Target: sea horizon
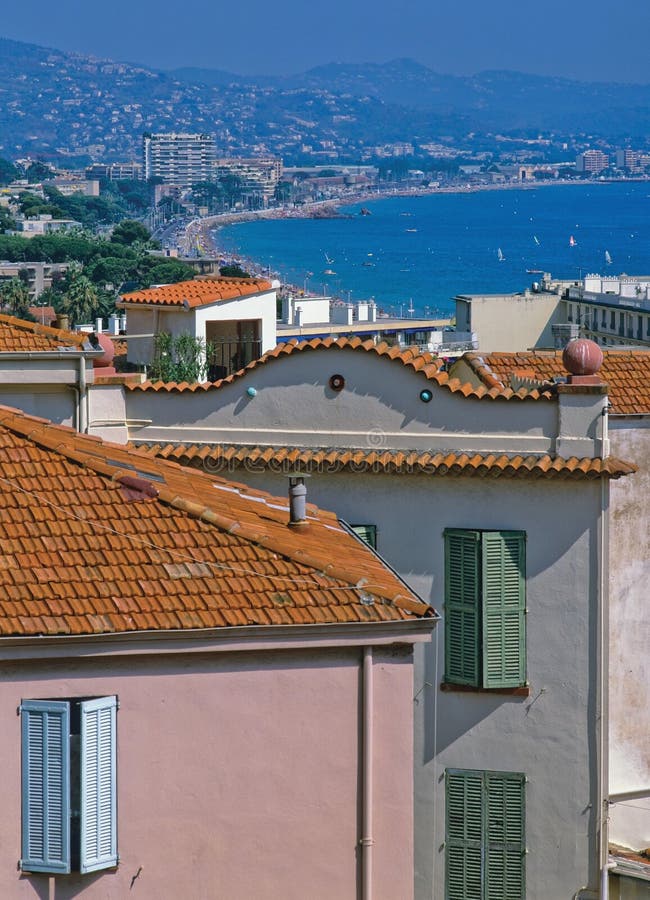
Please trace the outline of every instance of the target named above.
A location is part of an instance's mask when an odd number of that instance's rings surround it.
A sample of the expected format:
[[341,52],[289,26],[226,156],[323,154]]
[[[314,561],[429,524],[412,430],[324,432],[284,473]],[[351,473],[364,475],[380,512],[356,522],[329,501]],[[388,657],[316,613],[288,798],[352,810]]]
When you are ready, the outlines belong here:
[[[650,182],[618,182],[548,185],[497,190],[431,193],[419,196],[389,196],[350,204],[336,203],[343,214],[340,218],[269,219],[231,224],[214,229],[215,243],[227,254],[237,257],[260,272],[272,273],[301,290],[355,301],[372,299],[388,314],[406,316],[410,304],[419,315],[446,316],[453,313],[453,296],[468,293],[497,293],[524,290],[545,271],[560,279],[579,279],[588,273],[641,275],[650,270],[650,223],[647,216]],[[363,206],[371,215],[360,215]]]

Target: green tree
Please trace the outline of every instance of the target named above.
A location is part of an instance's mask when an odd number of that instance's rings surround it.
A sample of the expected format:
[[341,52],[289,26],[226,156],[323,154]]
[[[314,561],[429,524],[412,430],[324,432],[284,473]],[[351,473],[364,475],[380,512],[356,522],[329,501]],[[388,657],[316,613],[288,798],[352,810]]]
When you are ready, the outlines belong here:
[[67,314],[70,318],[71,325],[86,323],[92,320],[98,305],[98,295],[97,290],[88,277],[83,273],[80,266],[70,266],[63,281],[62,299],[59,304],[59,310]]
[[127,246],[131,246],[135,243],[145,243],[149,241],[151,236],[147,228],[139,222],[132,220],[124,220],[114,227],[110,238],[111,242]]
[[[151,284],[169,284],[191,279],[194,274],[194,270],[186,264],[175,260],[166,260],[163,262],[159,262],[143,273],[141,278],[143,286],[147,287]],[[150,258],[156,260],[156,257]]]
[[242,278],[249,278],[250,274],[241,268],[239,265],[234,264],[220,267],[219,272],[222,276]]
[[0,285],[0,299],[3,311],[8,314],[23,319],[34,320],[29,311],[30,300],[28,288],[22,279],[18,277],[14,277]]
[[29,167],[26,172],[27,181],[31,184],[40,182],[54,178],[54,173],[50,166],[40,161],[34,161]]
[[0,185],[7,185],[16,180],[19,176],[19,171],[16,166],[11,163],[10,161],[0,158]]
[[0,207],[0,231],[4,233],[5,232],[11,230],[16,230],[17,224],[8,211],[4,207]]

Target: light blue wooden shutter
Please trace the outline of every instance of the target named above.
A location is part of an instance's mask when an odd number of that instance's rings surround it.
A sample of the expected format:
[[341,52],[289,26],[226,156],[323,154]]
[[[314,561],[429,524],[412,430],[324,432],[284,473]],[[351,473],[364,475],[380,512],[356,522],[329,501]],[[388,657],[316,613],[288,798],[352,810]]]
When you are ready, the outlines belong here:
[[482,846],[483,822],[483,772],[461,772],[446,770],[446,900],[483,900],[482,887],[483,883]]
[[81,839],[80,872],[89,872],[117,865],[116,781],[116,696],[85,701],[80,704],[81,718]]
[[479,607],[480,573],[479,565],[480,533],[475,531],[448,529],[445,533],[445,679],[450,682],[478,686],[479,672]]
[[519,774],[486,773],[486,887],[485,900],[524,900],[525,894],[525,777]]
[[21,869],[25,871],[63,873],[70,873],[70,792],[69,769],[70,750],[69,703],[62,701],[25,700],[21,705],[22,759],[22,848]]
[[525,537],[523,532],[483,532],[482,537],[482,577],[483,687],[515,687],[525,684]]

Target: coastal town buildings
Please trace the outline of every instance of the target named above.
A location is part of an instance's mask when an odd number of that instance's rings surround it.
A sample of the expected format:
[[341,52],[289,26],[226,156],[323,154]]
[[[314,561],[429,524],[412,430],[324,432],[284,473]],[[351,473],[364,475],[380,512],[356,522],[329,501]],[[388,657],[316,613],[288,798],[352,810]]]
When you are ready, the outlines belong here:
[[570,337],[584,336],[605,347],[650,348],[650,276],[588,274],[579,280],[556,280],[548,273],[539,273],[540,279],[523,291],[505,294],[460,294],[455,297],[457,330],[475,332],[479,350],[517,353],[524,349],[562,347]]
[[576,171],[590,175],[596,175],[609,167],[610,162],[608,154],[598,149],[589,149],[581,153],[576,156]]
[[413,896],[413,647],[431,638],[437,614],[336,517],[294,497],[288,502],[217,477],[183,469],[4,407],[0,407],[1,492],[4,515],[1,522],[3,602],[0,608],[0,705],[5,721],[0,740],[5,776],[0,787],[0,894],[7,899],[56,893],[57,898],[123,898],[135,889],[142,898],[218,895],[261,900],[352,897],[362,890],[382,900]]
[[54,279],[63,276],[69,267],[69,263],[61,262],[54,263],[38,261],[24,261],[11,262],[5,261],[0,263],[0,283],[16,277],[23,279],[28,289],[30,300],[37,301],[45,289],[51,287]]
[[274,197],[277,186],[282,176],[282,160],[278,158],[262,158],[220,158],[215,161],[214,168],[214,173],[211,180],[219,181],[225,178],[234,178],[238,180],[244,203],[259,208],[266,208]]
[[215,146],[214,137],[208,134],[170,133],[148,133],[143,135],[143,175],[145,180],[159,179],[165,184],[177,185],[187,189],[197,182],[211,181],[215,159]]
[[[635,529],[635,542],[618,535],[642,517],[648,477],[644,460],[641,354],[613,367],[623,354],[607,351],[602,370],[589,380],[557,384],[530,371],[533,366],[504,364],[507,375],[491,380],[469,356],[467,371],[446,373],[431,355],[342,339],[280,346],[238,374],[211,385],[124,384],[124,378],[93,373],[85,427],[93,434],[137,445],[140,450],[203,470],[212,478],[227,474],[254,487],[284,494],[286,474],[307,473],[309,498],[334,508],[360,536],[372,543],[410,587],[443,613],[444,628],[432,648],[415,653],[415,848],[416,896],[442,898],[454,883],[464,898],[469,887],[455,871],[458,858],[471,863],[469,837],[455,834],[452,815],[457,790],[475,787],[488,802],[491,788],[508,791],[507,816],[525,816],[523,839],[506,856],[513,893],[537,897],[547,886],[551,896],[597,897],[609,840],[640,848],[644,828],[643,715],[634,713],[647,676],[642,648],[646,621],[641,594],[648,555],[644,528]],[[453,553],[456,541],[468,539],[478,533],[485,554],[490,540],[509,540],[520,555],[516,570],[525,573],[520,592],[518,670],[510,669],[511,684],[497,688],[483,669],[480,685],[455,669]],[[568,378],[558,355],[553,355],[555,378]],[[514,664],[505,641],[501,663]],[[603,700],[609,658],[611,689]]]
[[[528,389],[470,384],[448,375],[430,355],[353,340],[326,340],[280,346],[236,375],[211,386],[132,384],[123,395],[127,410],[113,409],[133,444],[150,453],[217,474],[228,472],[252,486],[277,492],[289,473],[309,474],[309,496],[332,506],[378,550],[415,591],[443,613],[444,625],[434,645],[416,655],[415,834],[416,897],[468,897],[491,888],[494,895],[596,898],[607,874],[608,752],[606,704],[608,579],[601,565],[606,552],[610,481],[634,472],[634,466],[612,455],[607,439],[607,388],[598,376]],[[492,814],[508,829],[508,842],[492,844],[486,836]],[[489,588],[493,563],[499,573],[493,620]]]
[[85,168],[85,174],[88,179],[95,179],[107,181],[130,180],[140,180],[143,176],[143,167],[141,163],[133,162],[120,162],[104,163],[96,162]]

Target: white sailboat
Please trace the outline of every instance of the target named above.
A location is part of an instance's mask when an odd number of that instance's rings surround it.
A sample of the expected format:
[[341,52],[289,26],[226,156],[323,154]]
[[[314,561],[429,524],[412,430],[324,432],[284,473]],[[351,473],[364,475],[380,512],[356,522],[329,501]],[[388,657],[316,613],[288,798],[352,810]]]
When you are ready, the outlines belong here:
[[503,254],[502,249],[499,247],[497,251],[497,257],[499,262],[504,262],[505,258]]
[[608,250],[605,250],[605,261],[606,265],[611,265],[612,263],[612,258]]
[[535,235],[533,235],[533,239],[536,245],[540,246],[540,242],[537,236]]

